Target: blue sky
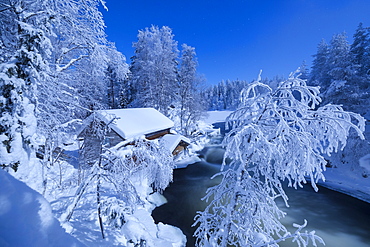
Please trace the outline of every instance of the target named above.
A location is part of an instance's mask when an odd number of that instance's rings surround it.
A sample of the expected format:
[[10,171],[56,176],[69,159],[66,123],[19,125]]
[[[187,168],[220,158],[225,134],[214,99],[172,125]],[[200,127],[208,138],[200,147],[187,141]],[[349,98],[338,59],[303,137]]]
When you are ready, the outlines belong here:
[[197,72],[204,75],[208,84],[214,84],[227,79],[240,79],[249,81],[256,78],[260,70],[263,70],[263,77],[272,77],[276,75],[287,76],[292,71],[296,70],[304,60],[310,65],[318,43],[324,38],[328,43],[334,34],[346,31],[350,42],[354,32],[360,22],[366,27],[370,27],[370,0],[228,0],[224,1],[218,0],[211,1],[207,0],[107,0],[108,11],[102,10],[107,28],[108,39],[116,43],[117,48],[127,57],[127,62],[130,63],[130,58],[134,53],[132,43],[137,41],[137,31],[153,25],[162,26],[170,26],[180,47],[183,42],[196,48],[199,65]]

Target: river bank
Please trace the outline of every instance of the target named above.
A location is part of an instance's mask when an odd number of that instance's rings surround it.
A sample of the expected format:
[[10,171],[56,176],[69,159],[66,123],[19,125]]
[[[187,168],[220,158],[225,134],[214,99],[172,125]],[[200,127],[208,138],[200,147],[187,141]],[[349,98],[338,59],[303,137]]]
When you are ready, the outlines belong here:
[[[327,168],[327,169],[324,173],[325,177],[325,181],[319,181],[319,185],[326,188],[343,193],[364,201],[370,204],[370,176],[364,177],[360,167],[357,163],[360,163],[353,156],[349,163],[345,164],[338,164],[334,167]],[[226,119],[233,111],[209,111],[204,121],[207,125],[212,125],[216,128],[220,128],[220,133],[225,134],[225,129],[219,124],[223,125]],[[368,125],[365,132],[370,134],[370,128]],[[370,167],[370,163],[369,161],[368,167]],[[369,134],[365,135],[369,137]],[[364,165],[361,166],[365,167]]]
[[318,184],[329,189],[343,193],[364,201],[370,204],[370,178],[368,177],[366,178],[355,172],[351,170],[350,166],[343,165],[337,168],[328,168],[324,173],[326,180],[325,182],[321,181]]

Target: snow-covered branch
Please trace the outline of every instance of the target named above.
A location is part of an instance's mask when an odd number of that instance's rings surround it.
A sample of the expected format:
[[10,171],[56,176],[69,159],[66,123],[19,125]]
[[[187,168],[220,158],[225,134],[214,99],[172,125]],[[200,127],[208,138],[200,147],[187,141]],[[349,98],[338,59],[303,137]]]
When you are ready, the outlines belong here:
[[65,65],[61,67],[58,65],[56,65],[57,69],[57,72],[64,72],[62,71],[66,70],[72,66],[77,62],[82,59],[86,57],[88,57],[88,55],[80,55],[78,58],[72,59]]

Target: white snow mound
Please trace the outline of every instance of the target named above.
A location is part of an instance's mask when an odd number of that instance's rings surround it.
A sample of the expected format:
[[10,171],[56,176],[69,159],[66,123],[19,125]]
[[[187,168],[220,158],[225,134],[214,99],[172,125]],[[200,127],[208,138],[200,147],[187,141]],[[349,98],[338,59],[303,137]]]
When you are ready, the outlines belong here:
[[368,154],[364,156],[359,159],[359,165],[364,168],[369,172],[370,172],[370,154]]
[[21,246],[54,247],[64,247],[71,246],[76,247],[84,245],[70,235],[65,232],[58,221],[54,218],[50,205],[42,195],[32,189],[22,182],[17,180],[5,171],[0,169],[0,246],[5,247]]

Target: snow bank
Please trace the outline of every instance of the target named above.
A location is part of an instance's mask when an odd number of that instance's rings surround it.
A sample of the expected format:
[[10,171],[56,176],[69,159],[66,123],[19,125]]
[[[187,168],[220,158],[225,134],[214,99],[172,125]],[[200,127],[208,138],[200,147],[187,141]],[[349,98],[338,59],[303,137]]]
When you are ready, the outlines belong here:
[[364,168],[369,172],[370,172],[370,154],[368,154],[364,156],[359,159],[359,165]]
[[370,177],[365,177],[361,176],[358,172],[353,171],[349,164],[342,164],[336,168],[329,168],[323,173],[325,177],[325,182],[320,181],[318,184],[329,189],[340,192],[370,203]]
[[[367,120],[365,132],[365,140],[359,140],[356,138],[348,138],[347,145],[343,151],[334,154],[329,158],[330,162],[334,167],[332,168],[328,168],[324,173],[326,181],[319,184],[328,188],[354,197],[370,203],[370,156],[369,151],[370,145],[369,141],[370,137],[370,122]],[[370,117],[367,113],[366,118]]]
[[166,247],[182,247],[186,245],[186,237],[179,228],[161,223],[157,225],[155,224],[153,219],[148,211],[144,209],[137,209],[134,214],[129,216],[126,218],[127,222],[122,228],[122,234],[129,240],[125,243],[128,247],[132,247],[137,246],[134,244],[139,244],[145,242],[147,246],[153,247],[157,246]]
[[226,118],[234,111],[208,111],[206,116],[203,121],[208,124],[218,123],[221,122],[225,122]]
[[26,184],[17,180],[6,172],[0,169],[0,246],[8,247],[19,246],[41,247],[58,246],[71,246],[75,247],[84,245],[65,232],[53,215],[49,203],[37,192],[28,187]]
[[185,158],[178,161],[175,161],[175,165],[176,165],[175,169],[186,168],[188,165],[193,164],[202,160],[196,155],[191,155],[193,156],[188,156]]

